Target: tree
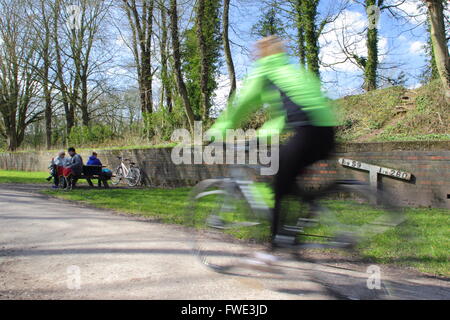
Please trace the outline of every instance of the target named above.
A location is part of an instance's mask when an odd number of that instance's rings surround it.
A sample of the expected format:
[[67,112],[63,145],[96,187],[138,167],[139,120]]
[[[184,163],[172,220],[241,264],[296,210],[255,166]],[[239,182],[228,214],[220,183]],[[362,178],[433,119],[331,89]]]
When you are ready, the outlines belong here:
[[230,0],[224,0],[223,18],[222,22],[223,26],[222,33],[224,52],[229,74],[230,82],[230,87],[229,100],[233,94],[236,90],[236,74],[232,55],[230,46],[229,33],[229,16]]
[[153,112],[153,88],[152,84],[153,80],[152,61],[152,46],[153,26],[154,0],[142,0],[142,4],[137,5],[136,0],[122,0],[124,5],[123,6],[127,16],[132,32],[132,49],[136,66],[141,99],[141,108],[143,114]]
[[444,9],[443,0],[426,0],[430,18],[430,30],[432,45],[436,65],[445,93],[446,97],[450,102],[450,63],[449,52],[447,44],[447,39],[445,31]]
[[220,28],[220,21],[219,17],[220,3],[212,0],[208,0],[204,2],[199,1],[195,9],[196,16],[192,23],[192,27],[188,28],[183,34],[183,39],[181,54],[183,72],[186,78],[186,84],[190,102],[196,119],[207,120],[210,115],[210,110],[212,97],[217,86],[216,77],[220,64],[220,51],[222,42]]
[[192,110],[182,72],[181,67],[180,41],[179,37],[178,16],[178,9],[177,0],[170,0],[170,8],[169,12],[170,20],[172,47],[173,51],[174,69],[176,80],[178,92],[180,94],[184,107],[189,125],[192,133],[194,130],[194,120],[195,122],[194,114]]
[[104,68],[110,60],[111,52],[106,49],[107,43],[101,33],[106,21],[106,15],[111,5],[111,1],[100,1],[80,0],[76,1],[62,0],[57,0],[53,3],[54,29],[52,34],[54,43],[56,62],[57,88],[60,93],[60,99],[64,107],[67,125],[67,136],[69,136],[72,129],[76,124],[77,120],[76,113],[79,109],[81,115],[82,125],[88,127],[90,123],[90,107],[99,95],[103,94],[102,90],[96,90],[104,84],[101,77],[106,74]]
[[52,9],[45,0],[40,0],[36,3],[31,3],[31,11],[33,15],[32,24],[36,38],[37,51],[41,59],[41,64],[37,66],[37,72],[39,76],[43,93],[43,97],[45,105],[45,136],[47,149],[52,148],[52,139],[53,133],[52,129],[53,107],[53,103],[54,97],[52,93],[55,87],[54,85],[55,79],[51,74],[53,69],[54,51],[51,32],[52,33],[54,20],[52,16]]
[[294,17],[295,15],[295,23],[297,31],[297,50],[301,65],[306,65],[306,60],[305,41],[304,18],[304,16],[302,10],[303,6],[302,4],[303,0],[296,0],[293,4],[295,12]]
[[168,47],[169,41],[168,34],[167,13],[167,9],[165,6],[165,2],[161,1],[159,5],[160,12],[161,18],[161,36],[160,45],[161,67],[161,78],[162,86],[161,95],[162,99],[161,103],[162,105],[165,97],[167,110],[168,110],[170,114],[173,110],[172,91],[172,87],[169,75],[169,60]]
[[2,122],[0,129],[0,134],[7,140],[8,150],[15,151],[22,144],[27,127],[41,118],[42,110],[39,110],[35,98],[39,89],[37,79],[36,68],[39,58],[36,48],[36,36],[34,30],[29,22],[31,18],[26,11],[26,3],[22,0],[0,0],[0,7],[2,11],[0,18],[0,111]]
[[427,26],[428,37],[427,42],[425,46],[425,50],[427,55],[427,64],[424,71],[422,75],[423,79],[423,83],[428,83],[433,80],[438,79],[439,79],[439,72],[437,68],[431,36],[431,23],[429,13],[427,16],[426,28]]
[[367,58],[364,58],[355,56],[355,60],[364,68],[364,87],[366,91],[371,91],[377,89],[377,72],[379,60],[378,53],[378,19],[380,12],[380,8],[384,0],[366,0],[364,5],[366,13],[368,18],[369,24],[367,32]]
[[266,37],[272,35],[283,36],[284,32],[284,27],[282,21],[278,16],[277,7],[272,2],[267,10],[263,11],[259,21],[253,25],[252,30],[253,34],[259,37]]
[[220,23],[219,14],[220,2],[213,0],[198,0],[196,20],[195,23],[197,52],[200,59],[199,74],[200,72],[200,87],[201,99],[200,103],[201,107],[200,117],[204,121],[209,118],[209,114],[211,103],[211,98],[215,89],[217,88],[217,84],[215,80],[215,76],[217,72],[220,54],[221,45],[220,34]]

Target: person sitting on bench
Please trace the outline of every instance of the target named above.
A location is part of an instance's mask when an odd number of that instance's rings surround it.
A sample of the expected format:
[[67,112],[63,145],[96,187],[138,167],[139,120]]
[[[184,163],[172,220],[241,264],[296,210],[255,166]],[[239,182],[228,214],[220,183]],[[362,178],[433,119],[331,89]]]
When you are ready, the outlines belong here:
[[64,171],[64,175],[66,178],[72,175],[72,178],[74,178],[72,187],[73,186],[75,185],[77,176],[81,176],[82,175],[83,167],[83,162],[82,157],[78,154],[76,152],[75,148],[72,147],[67,150],[70,156],[70,157],[65,166]]
[[51,169],[51,176],[46,180],[49,181],[53,178],[54,180],[54,184],[53,188],[58,188],[59,184],[59,177],[63,175],[63,169],[66,163],[67,159],[66,157],[65,159],[65,153],[66,152],[63,151],[59,152],[57,157],[52,159],[51,164],[49,168]]
[[93,152],[91,157],[89,159],[86,165],[89,166],[102,166],[102,162],[98,159],[98,154],[95,152]]

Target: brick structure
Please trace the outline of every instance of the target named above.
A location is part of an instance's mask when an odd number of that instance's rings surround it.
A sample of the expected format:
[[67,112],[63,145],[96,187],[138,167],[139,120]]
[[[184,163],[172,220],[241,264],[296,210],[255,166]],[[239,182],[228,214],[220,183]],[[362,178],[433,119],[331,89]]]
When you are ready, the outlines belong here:
[[[409,182],[388,177],[380,176],[381,186],[394,193],[402,204],[414,207],[431,207],[450,208],[450,141],[430,142],[353,143],[339,145],[333,158],[313,165],[307,171],[303,181],[308,187],[315,188],[334,179],[356,179],[368,181],[370,175],[366,172],[343,167],[336,161],[340,158],[346,158],[412,173],[413,177]],[[111,168],[115,168],[118,164],[117,156],[134,159],[147,175],[150,186],[163,187],[169,187],[190,186],[204,179],[215,177],[226,176],[229,167],[225,165],[174,165],[171,160],[171,149],[137,149],[133,150],[110,150],[98,151],[99,156],[103,163]],[[46,171],[53,154],[46,152],[22,153],[0,153],[0,169],[30,171]],[[82,157],[86,160],[90,152],[81,152]],[[271,177],[254,177],[260,180],[269,181]]]

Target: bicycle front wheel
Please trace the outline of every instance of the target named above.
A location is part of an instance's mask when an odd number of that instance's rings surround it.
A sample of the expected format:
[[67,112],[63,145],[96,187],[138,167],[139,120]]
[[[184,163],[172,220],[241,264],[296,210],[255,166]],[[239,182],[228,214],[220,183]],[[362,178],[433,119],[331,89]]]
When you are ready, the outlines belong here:
[[129,175],[127,178],[127,182],[130,187],[134,187],[138,185],[140,183],[141,179],[141,173],[139,169],[134,167],[133,166],[130,170]]
[[204,265],[218,272],[229,272],[233,268],[235,273],[240,264],[253,252],[261,248],[263,243],[267,243],[270,237],[270,226],[267,218],[251,209],[245,197],[237,184],[229,181],[212,179],[201,182],[193,189],[186,212],[187,225],[195,229],[192,236],[194,253]]
[[[405,220],[404,212],[400,207],[396,206],[393,197],[387,192],[372,187],[367,184],[349,181],[335,184],[327,190],[322,191],[319,197],[307,211],[307,216],[298,220],[297,225],[302,230],[299,234],[299,241],[303,249],[300,253],[300,258],[314,262],[313,278],[332,294],[341,299],[390,299],[394,297],[387,274],[383,268],[383,279],[374,280],[376,285],[371,282],[381,271],[381,266],[376,265],[370,260],[372,241],[382,241],[387,237],[395,236],[395,228]],[[331,249],[347,249],[344,252]]]

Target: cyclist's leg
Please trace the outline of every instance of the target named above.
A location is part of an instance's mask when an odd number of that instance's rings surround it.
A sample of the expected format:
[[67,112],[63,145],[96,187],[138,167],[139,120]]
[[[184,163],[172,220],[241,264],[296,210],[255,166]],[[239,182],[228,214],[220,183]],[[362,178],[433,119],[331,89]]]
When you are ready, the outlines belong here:
[[291,192],[295,184],[298,175],[308,166],[319,160],[326,158],[330,153],[334,146],[334,132],[333,128],[327,127],[320,127],[306,126],[297,128],[295,134],[280,150],[280,168],[275,178],[274,188],[275,196],[275,207],[273,212],[272,231],[272,239],[275,239],[276,235],[280,232],[283,225],[284,218],[281,209],[281,204],[284,197]]

